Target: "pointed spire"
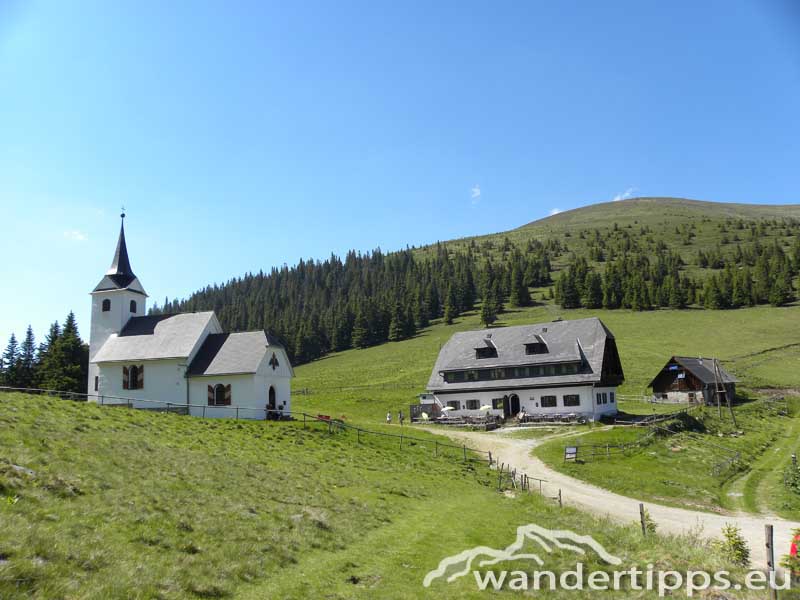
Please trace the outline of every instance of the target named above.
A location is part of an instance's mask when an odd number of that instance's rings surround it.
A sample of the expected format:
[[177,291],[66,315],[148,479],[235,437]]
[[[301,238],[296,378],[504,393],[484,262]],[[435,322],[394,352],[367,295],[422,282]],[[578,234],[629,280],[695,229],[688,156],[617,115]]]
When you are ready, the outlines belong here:
[[131,267],[128,255],[125,237],[124,226],[125,211],[123,207],[121,217],[122,221],[116,250],[111,265],[103,278],[93,291],[96,292],[125,289],[139,293],[147,296]]
[[118,242],[113,260],[109,269],[106,274],[111,275],[126,276],[132,279],[136,277],[131,268],[126,245],[124,229],[124,222],[125,214],[123,211],[121,215],[121,227]]

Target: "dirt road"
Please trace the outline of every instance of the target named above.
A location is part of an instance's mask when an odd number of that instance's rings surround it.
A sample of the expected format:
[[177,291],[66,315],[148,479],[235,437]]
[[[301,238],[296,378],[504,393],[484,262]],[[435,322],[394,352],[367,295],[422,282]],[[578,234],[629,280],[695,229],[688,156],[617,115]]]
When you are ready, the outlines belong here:
[[[446,430],[444,434],[476,449],[492,452],[493,457],[531,476],[546,480],[543,489],[544,494],[553,497],[561,490],[564,503],[596,513],[606,514],[614,520],[627,523],[639,521],[639,506],[640,500],[620,495],[555,471],[531,454],[533,448],[555,436],[549,436],[532,440],[515,438],[496,432],[489,433]],[[735,523],[742,531],[751,549],[752,562],[755,567],[766,567],[765,524],[773,524],[774,530],[776,563],[788,552],[793,528],[800,528],[800,523],[772,517],[761,517],[744,513],[723,515],[666,506],[645,502],[648,511],[657,524],[659,532],[679,534],[691,531],[708,538],[720,538],[722,527],[727,523]]]

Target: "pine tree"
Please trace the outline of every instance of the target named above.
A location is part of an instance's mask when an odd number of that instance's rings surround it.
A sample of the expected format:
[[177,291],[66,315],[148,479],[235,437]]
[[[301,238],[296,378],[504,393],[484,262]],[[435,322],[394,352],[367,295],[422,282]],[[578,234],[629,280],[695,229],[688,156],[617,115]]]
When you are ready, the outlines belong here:
[[2,378],[2,385],[10,387],[19,387],[19,346],[15,334],[11,333],[7,347],[0,360],[0,375]]
[[36,347],[33,330],[30,324],[27,329],[25,338],[21,344],[18,363],[18,381],[19,387],[31,388],[35,386]]
[[484,299],[481,309],[480,316],[480,320],[484,327],[488,327],[492,325],[497,319],[497,315],[491,298]]
[[530,294],[527,285],[524,284],[522,271],[516,263],[511,271],[511,285],[509,302],[511,306],[522,307],[530,305],[531,301]]
[[86,392],[88,373],[88,346],[82,342],[80,338],[74,313],[70,312],[59,337],[52,343],[43,359],[39,368],[40,385],[47,389],[82,393]]
[[351,338],[353,347],[358,348],[367,348],[370,344],[370,338],[368,324],[365,315],[359,306],[356,312]]
[[598,274],[593,272],[588,272],[586,278],[586,282],[584,286],[585,290],[585,295],[582,302],[584,307],[592,309],[600,308],[603,303],[602,277]]
[[405,325],[401,307],[399,303],[396,303],[392,312],[392,316],[390,324],[388,337],[389,341],[399,341],[405,338]]

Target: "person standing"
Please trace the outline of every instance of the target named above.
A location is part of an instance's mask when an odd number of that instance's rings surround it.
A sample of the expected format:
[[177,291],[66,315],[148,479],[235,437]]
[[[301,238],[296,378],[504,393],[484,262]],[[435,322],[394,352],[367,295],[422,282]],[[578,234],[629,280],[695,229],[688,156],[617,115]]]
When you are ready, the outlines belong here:
[[399,416],[399,422],[402,427],[404,423],[404,416],[402,410],[400,410],[399,413],[398,418]]
[[386,417],[386,421],[387,425],[391,424],[391,411],[388,411]]

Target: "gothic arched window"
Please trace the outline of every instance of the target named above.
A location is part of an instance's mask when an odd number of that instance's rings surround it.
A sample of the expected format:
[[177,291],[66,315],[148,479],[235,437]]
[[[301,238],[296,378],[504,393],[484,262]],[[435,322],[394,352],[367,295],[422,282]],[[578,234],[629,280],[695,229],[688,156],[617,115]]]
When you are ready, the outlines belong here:
[[102,312],[109,312],[111,308],[111,303],[110,299],[104,299],[102,302]]
[[213,386],[208,384],[208,406],[226,406],[231,404],[231,385],[217,384]]
[[132,313],[136,313],[137,311],[137,304],[135,300],[131,300],[130,303],[130,312]]

